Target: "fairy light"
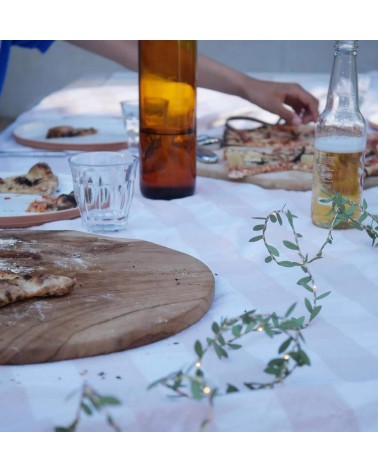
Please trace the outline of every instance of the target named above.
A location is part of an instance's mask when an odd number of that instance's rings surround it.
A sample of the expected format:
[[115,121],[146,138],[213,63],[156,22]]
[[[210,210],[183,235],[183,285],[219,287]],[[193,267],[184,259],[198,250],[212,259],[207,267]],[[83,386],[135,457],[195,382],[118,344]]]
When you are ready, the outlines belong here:
[[262,332],[263,331],[263,327],[261,326],[260,325],[257,329],[258,332]]
[[290,358],[289,354],[285,354],[283,357],[285,361],[288,361]]
[[211,392],[211,388],[209,386],[205,386],[203,389],[203,393],[206,395],[209,395]]
[[316,293],[317,289],[317,286],[314,284],[312,287],[313,293]]
[[197,369],[201,368],[201,361],[198,360],[195,364],[195,366]]

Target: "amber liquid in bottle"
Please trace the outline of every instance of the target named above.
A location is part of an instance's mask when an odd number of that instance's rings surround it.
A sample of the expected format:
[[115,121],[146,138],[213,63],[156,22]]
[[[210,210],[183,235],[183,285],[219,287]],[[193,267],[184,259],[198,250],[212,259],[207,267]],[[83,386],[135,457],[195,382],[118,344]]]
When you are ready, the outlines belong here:
[[[331,202],[327,202],[327,194],[333,194],[338,193],[357,204],[361,203],[362,197],[364,170],[364,159],[366,140],[366,128],[365,121],[359,109],[356,59],[357,51],[357,41],[344,40],[335,42],[334,61],[327,98],[326,106],[315,125],[315,151],[312,192],[312,204],[311,209],[312,221],[315,225],[325,228],[330,228],[335,217]],[[336,228],[344,229],[352,227],[349,222],[344,222],[338,224]],[[358,209],[352,217],[358,218]]]
[[141,153],[140,186],[142,194],[147,198],[158,199],[168,199],[179,198],[192,195],[195,189],[196,165],[196,41],[177,40],[155,41],[144,40],[139,42],[139,89],[140,111],[140,149]]

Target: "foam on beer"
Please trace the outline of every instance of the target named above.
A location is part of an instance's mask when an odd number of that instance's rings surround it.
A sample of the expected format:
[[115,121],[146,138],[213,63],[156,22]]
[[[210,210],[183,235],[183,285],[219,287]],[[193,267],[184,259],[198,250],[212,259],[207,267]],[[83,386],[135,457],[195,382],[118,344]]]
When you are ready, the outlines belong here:
[[365,149],[366,144],[366,140],[364,136],[360,137],[336,136],[330,136],[328,137],[321,137],[315,139],[315,148],[320,151],[325,152],[338,153],[343,154],[361,152]]

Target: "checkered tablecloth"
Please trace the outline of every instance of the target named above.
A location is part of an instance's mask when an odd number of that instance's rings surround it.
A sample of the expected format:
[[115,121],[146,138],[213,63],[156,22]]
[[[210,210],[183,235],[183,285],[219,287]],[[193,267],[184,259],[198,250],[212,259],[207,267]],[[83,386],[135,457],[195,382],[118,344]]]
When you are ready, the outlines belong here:
[[[323,258],[312,265],[319,291],[332,291],[323,301],[322,312],[303,333],[311,366],[298,369],[285,382],[271,390],[247,391],[216,397],[212,408],[207,402],[173,398],[161,386],[150,390],[147,385],[171,372],[187,367],[196,357],[193,348],[196,339],[204,341],[211,333],[211,324],[225,317],[237,316],[250,309],[265,313],[275,311],[282,315],[292,303],[299,302],[295,314],[306,313],[303,301],[307,293],[295,283],[301,276],[301,271],[264,263],[266,252],[262,244],[251,244],[253,217],[264,216],[285,206],[297,216],[297,229],[303,236],[303,251],[314,255],[326,238],[326,231],[312,225],[310,218],[310,192],[295,192],[264,189],[253,185],[198,177],[195,196],[171,201],[155,201],[143,199],[137,186],[131,210],[129,228],[115,236],[151,241],[194,256],[206,264],[215,275],[215,298],[209,311],[197,324],[170,338],[132,350],[88,358],[36,365],[0,366],[0,431],[51,431],[56,425],[67,425],[74,417],[78,404],[78,395],[66,398],[86,382],[101,394],[116,396],[122,403],[110,412],[123,431],[198,431],[203,420],[208,418],[207,431],[376,431],[378,427],[378,289],[377,252],[366,235],[355,230],[335,231],[333,245],[327,248]],[[68,88],[48,97],[0,135],[0,151],[23,149],[13,141],[11,132],[18,124],[48,116],[76,114],[94,114],[120,116],[119,101],[137,94],[136,83],[120,73],[99,84]],[[242,348],[221,361],[211,356],[204,367],[213,386],[264,379],[262,371],[267,361],[277,355],[277,343],[262,333],[257,332],[244,339]],[[222,129],[222,119],[252,107],[240,99],[199,89],[199,130],[215,134]],[[84,416],[78,428],[83,431],[105,431],[110,428],[102,415]],[[328,86],[326,76],[300,76],[295,78],[320,96]],[[45,224],[34,229],[84,231],[79,219]],[[0,157],[0,170],[5,171],[20,169],[21,162],[13,155]],[[58,172],[70,172],[65,158],[49,157],[45,160]],[[371,211],[378,211],[378,188],[364,192]],[[370,85],[377,82],[376,73],[368,75]],[[31,164],[37,161],[37,157],[23,157]],[[366,99],[366,103],[373,109],[373,102]],[[0,336],[7,335],[0,325]]]

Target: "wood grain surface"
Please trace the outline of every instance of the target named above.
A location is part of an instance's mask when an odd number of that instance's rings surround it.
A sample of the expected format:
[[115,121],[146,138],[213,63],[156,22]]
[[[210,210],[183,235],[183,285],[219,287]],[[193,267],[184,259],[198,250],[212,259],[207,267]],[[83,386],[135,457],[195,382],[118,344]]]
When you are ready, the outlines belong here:
[[[209,177],[233,182],[236,184],[241,182],[253,184],[268,189],[279,189],[299,191],[307,191],[312,189],[312,173],[300,171],[285,171],[254,175],[255,176],[249,176],[239,180],[237,179],[231,179],[228,177],[226,168],[223,162],[223,150],[214,151],[221,159],[215,164],[206,164],[197,161],[197,175],[204,177]],[[364,188],[370,188],[378,185],[378,177],[366,177],[364,184]]]
[[119,351],[150,343],[170,336],[186,328],[200,319],[207,311],[212,303],[214,292],[214,277],[206,265],[191,256],[145,241],[109,238],[69,231],[2,231],[0,235],[0,254],[1,268],[21,272],[42,271],[76,278],[76,286],[71,294],[61,297],[33,299],[8,305],[0,309],[0,364],[22,364],[39,363],[91,356]]

